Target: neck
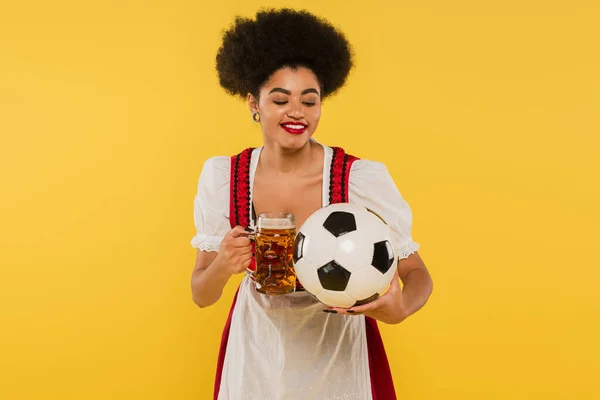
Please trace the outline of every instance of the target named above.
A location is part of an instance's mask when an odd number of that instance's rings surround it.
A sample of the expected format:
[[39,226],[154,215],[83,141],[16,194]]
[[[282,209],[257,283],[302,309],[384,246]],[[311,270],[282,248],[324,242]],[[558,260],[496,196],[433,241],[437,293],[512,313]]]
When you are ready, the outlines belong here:
[[281,174],[289,174],[304,170],[309,171],[310,167],[315,165],[314,161],[317,157],[317,153],[315,149],[318,144],[309,140],[303,147],[296,149],[287,149],[282,147],[275,143],[265,143],[261,153],[258,166],[266,171]]

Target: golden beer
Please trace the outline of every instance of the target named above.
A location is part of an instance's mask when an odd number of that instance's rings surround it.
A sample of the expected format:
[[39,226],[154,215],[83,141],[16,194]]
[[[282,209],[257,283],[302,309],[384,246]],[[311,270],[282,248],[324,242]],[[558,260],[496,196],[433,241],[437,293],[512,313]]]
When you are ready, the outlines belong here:
[[287,294],[295,291],[296,285],[296,275],[292,259],[295,236],[295,222],[292,214],[280,213],[266,213],[259,215],[257,229],[255,235],[255,247],[256,269],[254,276],[256,284],[256,290],[261,293],[272,295]]

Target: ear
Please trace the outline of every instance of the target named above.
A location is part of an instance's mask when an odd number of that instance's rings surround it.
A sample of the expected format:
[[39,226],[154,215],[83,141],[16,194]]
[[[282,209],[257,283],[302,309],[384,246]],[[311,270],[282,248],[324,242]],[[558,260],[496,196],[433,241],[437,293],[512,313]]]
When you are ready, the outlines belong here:
[[250,93],[248,93],[247,101],[250,112],[253,113],[258,111],[258,100],[255,96]]

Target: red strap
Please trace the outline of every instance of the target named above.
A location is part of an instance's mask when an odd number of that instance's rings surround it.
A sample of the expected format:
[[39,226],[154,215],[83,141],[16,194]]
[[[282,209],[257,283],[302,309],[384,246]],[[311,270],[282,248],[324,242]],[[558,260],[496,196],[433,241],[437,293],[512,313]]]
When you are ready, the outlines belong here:
[[[230,182],[230,225],[232,229],[236,226],[248,227],[250,224],[250,165],[253,148],[248,148],[241,153],[231,157]],[[255,271],[255,260],[253,258],[249,269]],[[252,247],[253,254],[255,250],[255,245],[253,241]]]
[[230,186],[230,224],[232,228],[239,225],[243,227],[248,227],[250,223],[250,164],[253,148],[248,148],[241,153],[231,157]]
[[346,203],[349,201],[349,178],[351,167],[354,161],[356,161],[358,158],[348,154],[341,148],[337,147],[333,147],[333,153],[330,174],[329,204]]

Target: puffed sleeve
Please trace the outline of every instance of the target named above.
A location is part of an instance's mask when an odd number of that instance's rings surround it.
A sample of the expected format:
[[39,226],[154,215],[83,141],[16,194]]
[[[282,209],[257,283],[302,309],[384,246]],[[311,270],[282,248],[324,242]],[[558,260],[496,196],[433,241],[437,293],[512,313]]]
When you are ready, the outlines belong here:
[[194,200],[194,220],[196,231],[196,235],[192,238],[191,243],[192,247],[200,249],[202,251],[218,251],[221,242],[225,234],[230,230],[229,217],[229,192],[230,170],[230,159],[226,156],[209,158],[204,164],[198,183],[197,193]]
[[398,255],[400,259],[406,258],[419,249],[419,244],[413,241],[411,233],[412,225],[412,212],[410,207],[402,196],[384,164],[368,160],[357,160],[352,165],[349,182],[349,202],[367,207],[378,214],[386,221],[393,231],[398,249]]

